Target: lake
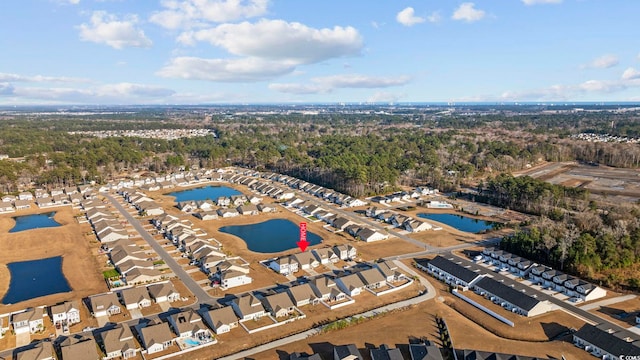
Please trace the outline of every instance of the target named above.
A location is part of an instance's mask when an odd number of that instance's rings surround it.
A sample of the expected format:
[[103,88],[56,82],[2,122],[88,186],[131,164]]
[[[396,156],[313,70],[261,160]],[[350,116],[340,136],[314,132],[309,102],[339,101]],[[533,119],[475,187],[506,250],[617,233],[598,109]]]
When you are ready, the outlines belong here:
[[223,186],[206,186],[204,187],[196,188],[182,191],[172,192],[167,195],[173,196],[176,198],[176,202],[191,201],[207,200],[208,199],[214,201],[218,198],[222,196],[227,197],[234,195],[242,195],[242,193],[232,188]]
[[[251,251],[262,253],[274,253],[296,248],[299,240],[299,225],[284,219],[273,219],[267,221],[255,224],[244,225],[226,226],[219,229],[220,232],[231,234],[239,237],[244,240]],[[320,243],[322,238],[314,233],[307,231],[307,240],[312,246]]]
[[12,304],[31,299],[52,294],[67,292],[72,290],[62,272],[62,257],[59,256],[50,258],[28,261],[9,263],[7,266],[10,272],[10,282],[8,291],[2,299],[2,304]]
[[14,227],[9,231],[10,233],[22,231],[39,228],[57,227],[62,225],[57,222],[54,219],[55,212],[48,213],[29,215],[13,217],[16,223]]
[[421,218],[428,219],[443,223],[459,230],[472,233],[478,233],[487,230],[492,229],[495,223],[490,221],[480,220],[455,214],[434,214],[420,213],[416,215]]

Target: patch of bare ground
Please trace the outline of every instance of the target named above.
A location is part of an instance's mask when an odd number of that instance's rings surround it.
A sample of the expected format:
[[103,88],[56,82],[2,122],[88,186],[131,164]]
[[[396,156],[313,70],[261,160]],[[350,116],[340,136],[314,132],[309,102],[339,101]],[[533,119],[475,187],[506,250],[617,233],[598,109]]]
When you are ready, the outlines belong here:
[[602,306],[598,308],[590,310],[589,311],[614,323],[625,328],[636,325],[636,316],[640,316],[640,297],[636,297],[636,298],[622,302],[609,305]]
[[[504,339],[461,315],[450,307],[436,300],[431,301],[399,311],[389,313],[371,320],[339,330],[328,332],[289,344],[281,348],[267,351],[257,354],[251,358],[270,360],[283,359],[285,355],[294,352],[318,353],[324,358],[331,358],[331,353],[333,346],[353,343],[359,348],[366,359],[370,359],[368,348],[382,344],[387,344],[393,347],[398,347],[406,358],[410,358],[408,352],[408,342],[418,339],[425,338],[434,342],[439,345],[435,316],[441,316],[446,320],[455,347],[461,349],[473,349],[531,356],[544,357],[553,356],[557,358],[564,354],[566,358],[581,359],[588,355],[568,342],[560,341],[535,342]],[[519,325],[525,333],[528,325]]]
[[[0,299],[8,290],[10,279],[10,274],[5,264],[20,261],[34,260],[58,256],[63,257],[62,270],[72,290],[66,293],[54,294],[9,305],[0,305],[0,314],[41,305],[49,305],[68,300],[76,300],[94,294],[106,291],[107,287],[101,274],[102,268],[97,256],[99,244],[91,234],[91,227],[88,223],[80,224],[74,218],[82,214],[68,206],[63,206],[45,210],[36,208],[20,211],[14,214],[8,214],[0,215],[0,265]],[[12,216],[42,213],[56,211],[54,219],[63,226],[51,228],[35,229],[13,233],[7,232],[13,227],[14,223]]]

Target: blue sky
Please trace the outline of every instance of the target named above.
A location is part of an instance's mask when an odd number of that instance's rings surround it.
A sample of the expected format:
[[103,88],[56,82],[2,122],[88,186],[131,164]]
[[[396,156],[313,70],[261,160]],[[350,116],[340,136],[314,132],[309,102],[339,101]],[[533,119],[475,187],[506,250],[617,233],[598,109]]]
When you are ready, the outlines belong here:
[[396,0],[23,0],[3,2],[0,14],[0,105],[53,104],[168,104],[359,102],[397,102],[640,101],[640,1],[628,0],[477,0],[472,2],[443,0],[418,1]]

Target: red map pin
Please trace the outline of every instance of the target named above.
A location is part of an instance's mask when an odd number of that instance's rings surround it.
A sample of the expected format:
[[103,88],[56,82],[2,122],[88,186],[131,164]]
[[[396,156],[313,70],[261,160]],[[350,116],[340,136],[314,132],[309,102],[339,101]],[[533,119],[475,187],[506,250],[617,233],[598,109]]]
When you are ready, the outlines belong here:
[[300,225],[300,239],[297,243],[298,246],[303,253],[307,248],[309,244],[307,241],[307,226],[306,222],[302,222],[298,225]]

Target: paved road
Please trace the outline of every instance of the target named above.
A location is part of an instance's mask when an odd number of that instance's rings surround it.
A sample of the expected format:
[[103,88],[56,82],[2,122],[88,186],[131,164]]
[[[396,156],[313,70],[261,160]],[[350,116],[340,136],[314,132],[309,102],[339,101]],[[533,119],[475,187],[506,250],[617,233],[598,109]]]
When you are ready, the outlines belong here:
[[631,300],[637,297],[637,295],[631,294],[629,295],[620,296],[613,298],[607,299],[592,303],[581,306],[579,308],[583,310],[590,310],[595,309],[599,307],[611,305],[616,303],[623,302],[629,300]]
[[[436,293],[435,288],[423,277],[402,263],[397,260],[396,264],[404,270],[417,277],[422,284],[426,285],[427,291],[416,297],[380,307],[350,317],[348,318],[361,317],[372,317],[381,313],[390,311],[421,303],[430,300],[435,297]],[[242,359],[276,348],[280,348],[290,343],[307,339],[309,337],[322,333],[322,325],[297,334],[293,335],[262,345],[220,358],[217,360],[231,360]]]
[[126,210],[111,194],[105,194],[105,195],[122,215],[134,228],[151,247],[156,252],[175,274],[192,293],[198,300],[197,304],[208,303],[214,304],[216,299],[212,297],[192,278],[189,275],[180,264],[178,264],[174,258],[145,230],[141,223],[130,214]]

